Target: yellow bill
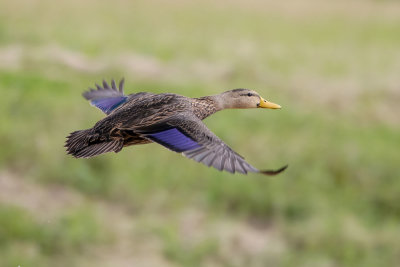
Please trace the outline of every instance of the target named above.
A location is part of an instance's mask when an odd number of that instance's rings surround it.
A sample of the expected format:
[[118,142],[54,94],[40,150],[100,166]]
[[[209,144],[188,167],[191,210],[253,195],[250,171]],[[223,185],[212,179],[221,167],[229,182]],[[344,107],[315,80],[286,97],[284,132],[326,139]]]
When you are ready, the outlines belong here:
[[278,109],[282,108],[281,107],[280,105],[270,102],[266,100],[261,97],[260,98],[260,102],[258,106],[260,108]]

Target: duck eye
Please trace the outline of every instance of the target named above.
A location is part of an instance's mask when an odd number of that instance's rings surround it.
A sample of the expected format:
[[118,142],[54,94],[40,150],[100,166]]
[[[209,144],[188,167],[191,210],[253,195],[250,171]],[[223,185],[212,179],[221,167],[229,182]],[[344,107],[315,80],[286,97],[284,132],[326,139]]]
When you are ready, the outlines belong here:
[[249,97],[254,95],[252,93],[248,93],[247,96],[249,96]]

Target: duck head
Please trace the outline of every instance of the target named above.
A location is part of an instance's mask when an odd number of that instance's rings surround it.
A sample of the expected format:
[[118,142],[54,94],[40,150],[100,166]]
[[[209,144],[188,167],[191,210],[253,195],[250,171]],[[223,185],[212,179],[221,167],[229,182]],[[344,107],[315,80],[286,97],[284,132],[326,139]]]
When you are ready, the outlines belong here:
[[270,102],[261,97],[256,91],[247,89],[235,89],[233,90],[227,91],[221,94],[220,95],[220,105],[225,109],[237,109],[258,108],[281,109],[280,105]]

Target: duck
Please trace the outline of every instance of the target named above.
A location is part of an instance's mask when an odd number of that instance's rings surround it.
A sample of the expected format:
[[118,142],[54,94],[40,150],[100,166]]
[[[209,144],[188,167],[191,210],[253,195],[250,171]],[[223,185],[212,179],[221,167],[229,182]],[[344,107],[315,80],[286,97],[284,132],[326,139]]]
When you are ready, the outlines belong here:
[[148,92],[142,92],[125,95],[124,90],[124,78],[117,84],[113,79],[110,86],[104,79],[101,85],[95,84],[96,89],[91,88],[83,93],[83,97],[93,106],[101,110],[106,116],[89,129],[74,131],[67,136],[65,144],[67,154],[71,155],[76,158],[89,158],[109,152],[119,153],[124,147],[143,144],[156,143],[174,152],[180,153],[188,158],[212,167],[220,171],[245,174],[250,173],[260,173],[266,175],[275,175],[285,170],[289,166],[287,165],[275,170],[260,170],[247,163],[243,157],[237,153],[218,137],[203,123],[204,119],[217,112],[226,109],[244,109],[255,108],[280,109],[281,106],[266,100],[253,90],[240,88],[227,91],[214,95],[192,98],[172,93],[166,93],[156,94]]

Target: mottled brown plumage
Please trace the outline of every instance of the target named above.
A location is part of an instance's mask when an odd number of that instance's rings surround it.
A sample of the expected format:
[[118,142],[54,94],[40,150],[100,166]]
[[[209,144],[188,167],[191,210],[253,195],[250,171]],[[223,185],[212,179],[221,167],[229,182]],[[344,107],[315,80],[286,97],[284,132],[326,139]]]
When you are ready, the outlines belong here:
[[274,175],[284,170],[287,166],[277,170],[260,171],[249,164],[208,129],[204,124],[202,120],[220,110],[230,108],[280,108],[280,106],[266,101],[254,91],[246,89],[236,89],[216,95],[197,98],[190,98],[172,93],[155,94],[143,92],[124,96],[123,89],[123,79],[118,89],[114,81],[109,85],[103,80],[103,87],[96,84],[97,90],[91,89],[82,95],[93,105],[101,109],[107,116],[95,124],[93,128],[74,132],[69,135],[66,142],[67,152],[77,158],[87,158],[111,151],[119,152],[123,147],[154,142],[158,143],[173,151],[178,152],[203,164],[234,173],[258,172],[269,175]]

